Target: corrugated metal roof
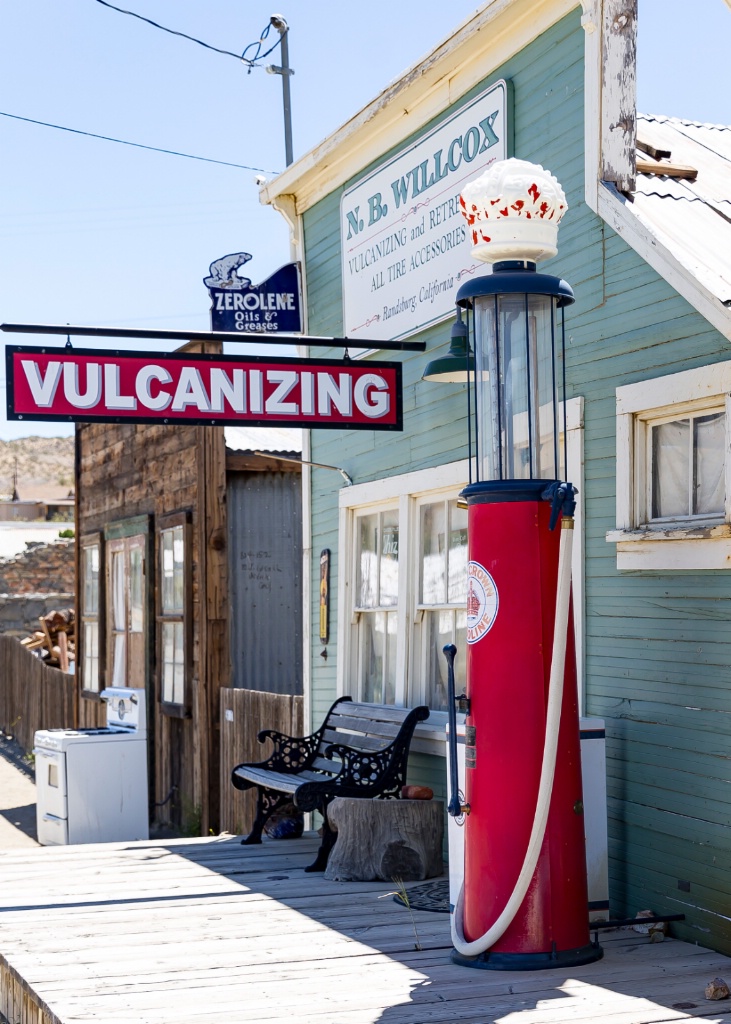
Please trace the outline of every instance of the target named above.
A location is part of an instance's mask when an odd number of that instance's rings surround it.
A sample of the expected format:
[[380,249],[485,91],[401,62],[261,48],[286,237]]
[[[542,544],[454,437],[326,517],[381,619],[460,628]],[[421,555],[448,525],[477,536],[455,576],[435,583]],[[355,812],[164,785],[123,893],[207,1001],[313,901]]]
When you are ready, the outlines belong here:
[[290,454],[303,452],[302,430],[298,428],[286,428],[242,426],[226,426],[224,430],[225,444],[228,449],[234,451],[260,451],[270,453]]
[[669,117],[637,114],[639,148],[648,140],[654,148],[670,151],[671,157],[661,163],[690,165],[698,172],[694,179],[670,177],[659,173],[638,173],[633,202],[629,205],[635,215],[703,285],[723,302],[731,304],[731,134],[731,126],[703,124]]

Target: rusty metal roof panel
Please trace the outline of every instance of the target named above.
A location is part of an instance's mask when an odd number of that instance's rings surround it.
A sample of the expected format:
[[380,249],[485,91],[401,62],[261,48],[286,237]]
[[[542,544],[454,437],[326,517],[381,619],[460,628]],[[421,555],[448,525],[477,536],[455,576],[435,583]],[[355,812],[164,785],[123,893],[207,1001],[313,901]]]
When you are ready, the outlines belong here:
[[694,179],[672,177],[658,173],[639,173],[630,208],[652,235],[669,249],[680,263],[693,273],[695,278],[723,302],[731,304],[731,151],[731,127],[699,124],[678,119],[638,114],[638,149],[648,144],[672,154],[660,163],[688,165],[698,173]]

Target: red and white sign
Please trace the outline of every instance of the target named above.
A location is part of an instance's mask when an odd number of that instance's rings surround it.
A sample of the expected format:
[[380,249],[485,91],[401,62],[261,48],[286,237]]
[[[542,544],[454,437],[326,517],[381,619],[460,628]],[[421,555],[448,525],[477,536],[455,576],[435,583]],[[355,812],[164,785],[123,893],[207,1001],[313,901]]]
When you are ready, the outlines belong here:
[[259,357],[240,358],[220,355],[135,353],[6,346],[8,419],[121,422],[185,422],[201,424],[308,425],[323,428],[402,430],[401,364],[369,361],[293,360]]

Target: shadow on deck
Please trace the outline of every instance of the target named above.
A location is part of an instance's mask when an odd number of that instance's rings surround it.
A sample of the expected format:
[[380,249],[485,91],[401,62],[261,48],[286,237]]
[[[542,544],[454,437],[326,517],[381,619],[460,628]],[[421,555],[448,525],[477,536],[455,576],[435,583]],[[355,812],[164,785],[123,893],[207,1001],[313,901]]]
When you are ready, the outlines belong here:
[[673,939],[653,945],[644,937],[625,931],[601,936],[606,958],[595,964],[566,971],[500,973],[465,969],[450,963],[449,915],[406,909],[392,900],[388,883],[335,883],[301,870],[311,861],[317,840],[311,837],[243,848],[235,837],[209,839],[0,851],[0,980],[0,1010],[12,1024],[72,1024],[92,1020],[130,1024],[218,1024],[249,1021],[295,1021],[299,1024],[470,1024],[598,1024],[650,1024],[678,1020],[731,1024],[731,1014],[704,1000],[703,986],[717,974],[731,979],[731,959]]

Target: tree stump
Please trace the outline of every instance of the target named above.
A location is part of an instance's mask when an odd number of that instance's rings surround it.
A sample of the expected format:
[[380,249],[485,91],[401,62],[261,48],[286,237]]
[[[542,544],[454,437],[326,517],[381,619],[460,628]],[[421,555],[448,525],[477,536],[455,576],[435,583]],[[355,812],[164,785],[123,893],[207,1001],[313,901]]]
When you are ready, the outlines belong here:
[[372,800],[338,796],[328,807],[328,817],[333,829],[337,830],[337,840],[329,858],[324,878],[337,881],[416,881],[440,875],[443,871],[442,847],[444,824],[444,807],[442,801],[408,800]]

